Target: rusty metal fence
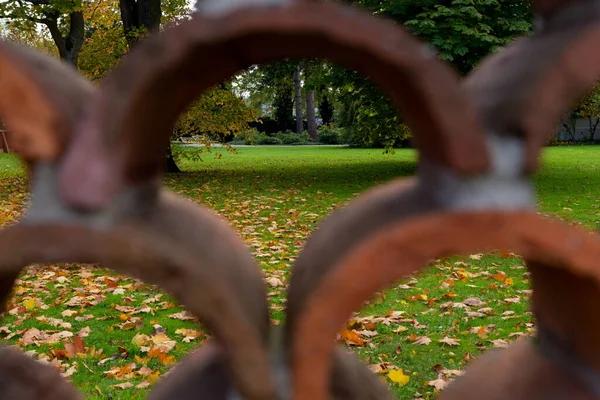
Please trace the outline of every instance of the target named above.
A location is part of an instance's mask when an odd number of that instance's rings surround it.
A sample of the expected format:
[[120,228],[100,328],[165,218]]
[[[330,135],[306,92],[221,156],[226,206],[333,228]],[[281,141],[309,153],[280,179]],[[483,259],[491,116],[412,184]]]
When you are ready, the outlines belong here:
[[[21,222],[0,230],[0,294],[6,302],[18,273],[29,264],[61,262],[97,263],[156,284],[172,294],[204,323],[214,337],[153,388],[149,399],[391,399],[387,387],[354,356],[335,346],[336,335],[345,322],[375,292],[425,267],[430,260],[444,256],[495,250],[512,250],[524,256],[532,276],[533,308],[538,325],[537,338],[520,340],[507,349],[482,356],[440,395],[444,399],[600,399],[600,341],[595,327],[600,325],[600,242],[595,234],[537,215],[531,176],[537,169],[540,152],[561,115],[600,77],[600,1],[539,0],[533,2],[539,19],[535,33],[490,56],[463,82],[430,49],[396,25],[342,5],[303,1],[275,6],[246,7],[209,18],[199,16],[145,40],[97,88],[68,67],[48,57],[9,43],[0,44],[0,108],[14,148],[29,165],[31,201]],[[171,129],[177,117],[198,94],[248,66],[286,57],[320,57],[334,60],[368,75],[395,100],[413,131],[419,152],[418,176],[377,187],[328,217],[310,238],[294,266],[289,290],[286,327],[274,332],[269,322],[265,285],[255,260],[231,228],[207,209],[190,204],[159,186],[159,172]],[[51,369],[7,348],[0,350],[0,399],[77,399],[80,395]]]

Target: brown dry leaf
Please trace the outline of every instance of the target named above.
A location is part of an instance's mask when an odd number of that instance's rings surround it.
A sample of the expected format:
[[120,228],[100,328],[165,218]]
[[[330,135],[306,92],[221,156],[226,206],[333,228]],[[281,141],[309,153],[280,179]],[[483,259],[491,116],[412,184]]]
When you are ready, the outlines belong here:
[[125,313],[132,313],[136,311],[136,309],[135,307],[127,306],[116,305],[115,308],[118,311]]
[[378,335],[380,334],[376,331],[368,330],[364,329],[366,330],[355,330],[356,333],[362,336],[369,337],[373,337]]
[[121,389],[125,389],[132,388],[134,385],[130,382],[125,382],[123,383],[118,384],[111,386],[113,387]]
[[477,298],[469,298],[465,300],[462,303],[469,306],[480,307],[486,304],[479,299]]
[[172,340],[163,332],[160,332],[155,335],[151,337],[151,341],[155,344],[155,347],[160,349],[166,353],[167,353],[172,350],[172,348],[176,346],[176,341]]
[[486,315],[480,312],[477,312],[467,311],[467,316],[471,318],[481,318],[486,316]]
[[37,320],[41,322],[41,323],[48,324],[55,327],[59,327],[63,329],[69,329],[73,328],[71,324],[56,318],[48,318],[44,316],[40,316],[35,318],[37,319]]
[[77,372],[77,363],[73,363],[73,365],[64,372],[60,374],[65,378],[71,377],[73,374]]
[[183,311],[181,312],[169,315],[169,318],[175,319],[183,321],[190,320],[194,320],[196,319],[192,314],[187,311]]
[[432,341],[431,339],[425,336],[420,336],[422,337],[418,337],[414,342],[414,344],[421,345],[429,345]]
[[38,344],[36,343],[46,337],[46,334],[35,328],[30,328],[32,329],[29,329],[23,334],[22,339],[23,345],[27,346],[33,344]]
[[133,312],[132,315],[135,315],[141,313],[149,313],[154,314],[154,310],[151,307],[147,306]]
[[65,346],[65,350],[69,358],[73,358],[75,355],[80,354],[85,354],[85,350],[86,350],[85,344],[82,338],[76,335],[71,343],[66,343]]
[[464,371],[462,370],[442,370],[441,373],[446,376],[457,377],[455,376],[460,376],[464,375]]
[[201,337],[202,333],[198,331],[191,329],[182,328],[177,330],[176,329],[175,334],[179,334],[183,336],[182,342],[187,343],[191,342],[191,341]]
[[143,381],[135,387],[138,389],[145,389],[149,387],[150,385],[151,384],[147,381]]
[[508,298],[504,299],[504,301],[508,303],[512,303],[514,304],[519,303],[521,299],[520,296],[514,296],[516,297]]
[[84,338],[89,336],[91,332],[91,328],[88,326],[87,326],[83,328],[78,332],[77,336],[81,338]]
[[431,386],[438,390],[442,390],[446,387],[448,383],[444,380],[442,378],[438,378],[438,379],[431,381],[426,382],[428,386]]
[[285,286],[282,280],[278,278],[274,277],[271,277],[266,280],[269,285],[273,287],[276,287]]
[[74,336],[73,332],[67,331],[63,331],[51,335],[46,338],[43,342],[46,344],[49,344],[58,343],[63,340]]
[[470,255],[469,258],[475,260],[480,260],[482,258],[483,254],[473,254],[475,255]]
[[491,341],[495,348],[505,348],[509,347],[509,343],[506,341],[502,339],[497,339],[499,340],[493,340]]
[[387,372],[389,368],[393,366],[391,363],[387,362],[379,362],[381,363],[373,364],[372,364],[367,367],[374,373],[376,373],[383,374]]
[[446,335],[443,339],[439,340],[439,343],[451,345],[449,346],[457,346],[459,345],[459,341],[458,339],[450,338],[447,336]]

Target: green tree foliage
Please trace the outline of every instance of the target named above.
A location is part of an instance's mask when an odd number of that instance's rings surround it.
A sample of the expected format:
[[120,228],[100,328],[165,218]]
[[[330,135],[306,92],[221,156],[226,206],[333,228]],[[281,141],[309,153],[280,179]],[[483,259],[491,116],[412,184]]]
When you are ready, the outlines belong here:
[[235,95],[227,84],[222,84],[212,89],[206,93],[197,101],[191,105],[185,113],[181,116],[176,125],[174,132],[174,138],[198,135],[207,135],[210,139],[217,140],[225,140],[238,133],[247,130],[250,122],[255,121],[258,115],[258,110],[252,108],[246,105],[244,101]]
[[0,18],[6,20],[8,25],[14,30],[27,31],[31,33],[37,32],[38,23],[44,25],[54,42],[60,58],[77,67],[79,55],[84,42],[84,10],[87,4],[84,0],[5,0],[0,3]]
[[588,137],[587,140],[595,140],[597,128],[600,123],[600,83],[597,83],[579,102],[574,109],[574,113],[573,114],[582,118],[588,119],[589,127]]
[[[462,75],[469,73],[483,58],[511,41],[516,37],[531,31],[533,18],[528,1],[503,0],[351,0],[345,2],[370,10],[374,15],[392,19],[402,24],[414,35],[424,42],[430,43],[438,52],[440,58],[446,60]],[[334,66],[330,77],[332,85],[337,85],[339,111],[338,116],[339,125],[345,128],[351,142],[357,145],[374,146],[394,146],[404,144],[410,134],[397,112],[390,99],[374,86],[370,80],[356,73]]]
[[96,81],[101,79],[107,72],[111,70],[128,51],[128,44],[124,35],[122,26],[118,0],[100,0],[92,4],[85,11],[86,29],[85,42],[80,55],[79,67],[80,71],[90,79]]
[[248,104],[254,108],[259,108],[267,105],[268,112],[263,116],[273,118],[275,122],[275,130],[280,131],[295,130],[294,115],[294,75],[298,62],[295,60],[283,60],[279,62],[262,64],[251,68],[241,74],[236,79],[236,87],[238,91],[246,95]]
[[463,75],[471,71],[482,58],[504,46],[517,37],[528,33],[532,30],[533,16],[529,1],[523,0],[364,0],[355,0],[354,4],[371,10],[374,14],[390,18],[402,24],[414,35],[435,47],[438,51],[441,58],[448,61]]

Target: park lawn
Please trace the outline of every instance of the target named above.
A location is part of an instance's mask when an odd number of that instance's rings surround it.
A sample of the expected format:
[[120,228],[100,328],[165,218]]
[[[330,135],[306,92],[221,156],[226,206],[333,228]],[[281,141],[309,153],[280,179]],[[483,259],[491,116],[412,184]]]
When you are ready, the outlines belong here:
[[[168,296],[136,280],[118,276],[106,270],[67,265],[30,267],[22,277],[8,308],[14,311],[0,322],[0,338],[46,357],[67,374],[77,387],[92,399],[143,399],[149,389],[138,389],[156,381],[171,365],[207,338],[195,321],[181,321],[182,309]],[[418,393],[429,399],[444,382],[453,378],[471,359],[487,349],[503,347],[521,335],[530,335],[534,326],[528,308],[529,285],[527,272],[519,257],[492,254],[440,260],[421,273],[376,296],[347,327],[343,337],[373,370],[378,370],[399,398],[413,398]],[[181,161],[186,174],[165,176],[165,184],[176,192],[214,209],[226,218],[251,247],[261,267],[274,285],[270,298],[274,319],[281,320],[285,286],[278,286],[278,280],[287,283],[292,262],[309,234],[325,216],[371,186],[415,173],[415,151],[401,150],[385,156],[381,150],[307,147],[239,148],[236,155],[219,148],[195,161]],[[541,211],[594,229],[600,222],[600,147],[559,147],[545,151],[542,171],[536,177]],[[0,225],[13,222],[19,215],[26,197],[24,173],[15,157],[0,154]],[[70,337],[71,333],[83,336],[85,355],[70,355],[81,342]],[[393,382],[385,372],[401,369],[402,373],[391,374],[398,382]],[[44,334],[57,336],[58,343],[50,344]],[[154,350],[149,353],[142,351],[141,344]]]

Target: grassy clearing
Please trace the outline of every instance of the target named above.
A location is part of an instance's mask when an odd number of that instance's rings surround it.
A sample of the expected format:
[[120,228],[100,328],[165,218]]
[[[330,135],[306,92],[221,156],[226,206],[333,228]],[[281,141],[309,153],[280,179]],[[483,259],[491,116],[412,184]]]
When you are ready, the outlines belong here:
[[[169,297],[138,281],[117,276],[103,269],[90,269],[80,266],[52,266],[47,268],[31,267],[23,275],[9,307],[15,315],[6,315],[0,323],[0,337],[46,358],[64,372],[72,373],[70,380],[91,399],[145,398],[145,387],[167,371],[169,366],[205,339],[195,321],[183,321],[169,316],[182,317],[181,310]],[[412,279],[376,296],[347,327],[343,337],[375,371],[402,369],[398,384],[385,377],[399,398],[413,398],[417,392],[429,399],[435,392],[434,385],[450,379],[472,359],[486,349],[502,347],[520,335],[529,335],[534,324],[528,311],[529,281],[519,257],[505,255],[469,255],[440,261]],[[416,165],[414,151],[403,150],[391,155],[382,155],[380,150],[360,150],[340,148],[241,148],[236,155],[223,152],[203,155],[203,161],[183,162],[187,174],[165,177],[165,183],[172,190],[214,209],[227,218],[252,248],[261,268],[268,274],[287,282],[291,263],[310,233],[322,218],[371,186],[414,173]],[[600,147],[564,147],[547,149],[543,168],[536,178],[541,210],[592,229],[599,224]],[[14,157],[0,154],[0,225],[16,220],[26,197],[24,173]],[[274,319],[282,319],[282,301],[286,290],[275,286],[270,297]],[[73,356],[70,345],[80,343],[73,337],[81,335],[85,346],[85,356]],[[49,343],[48,335],[63,333],[59,335],[58,343]]]

